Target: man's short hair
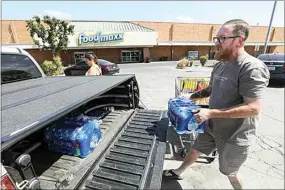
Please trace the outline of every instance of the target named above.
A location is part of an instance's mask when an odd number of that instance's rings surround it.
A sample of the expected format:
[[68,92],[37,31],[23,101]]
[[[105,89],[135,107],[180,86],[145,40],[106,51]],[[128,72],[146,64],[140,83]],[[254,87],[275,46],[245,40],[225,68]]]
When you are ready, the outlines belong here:
[[228,21],[223,24],[224,26],[227,25],[232,25],[234,29],[233,28],[233,32],[232,32],[234,36],[244,36],[244,41],[248,38],[249,34],[249,24],[243,20],[241,19],[233,19]]

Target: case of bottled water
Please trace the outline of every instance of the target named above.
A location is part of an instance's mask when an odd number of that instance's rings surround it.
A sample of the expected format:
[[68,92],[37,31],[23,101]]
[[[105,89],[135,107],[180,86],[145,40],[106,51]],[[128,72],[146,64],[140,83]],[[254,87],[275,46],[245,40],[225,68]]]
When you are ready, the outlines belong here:
[[99,123],[96,119],[91,119],[83,115],[75,117],[66,117],[47,127],[44,132],[44,140],[49,150],[65,154],[82,157],[83,158],[90,154],[101,140],[102,136],[100,128]]
[[181,96],[181,97],[170,99],[168,102],[168,116],[177,133],[180,134],[187,134],[195,132],[199,133],[203,133],[205,128],[205,122],[199,125],[195,119],[194,116],[193,110],[197,110],[201,107],[197,105],[193,101]]

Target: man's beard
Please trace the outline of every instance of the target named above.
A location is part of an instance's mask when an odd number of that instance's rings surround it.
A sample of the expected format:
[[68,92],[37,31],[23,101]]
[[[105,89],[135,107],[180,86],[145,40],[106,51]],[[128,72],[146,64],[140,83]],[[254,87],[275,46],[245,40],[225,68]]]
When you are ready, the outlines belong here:
[[226,48],[228,49],[222,49],[222,47],[221,47],[216,51],[215,58],[215,59],[219,61],[222,60],[228,60],[231,56],[233,53],[232,49]]

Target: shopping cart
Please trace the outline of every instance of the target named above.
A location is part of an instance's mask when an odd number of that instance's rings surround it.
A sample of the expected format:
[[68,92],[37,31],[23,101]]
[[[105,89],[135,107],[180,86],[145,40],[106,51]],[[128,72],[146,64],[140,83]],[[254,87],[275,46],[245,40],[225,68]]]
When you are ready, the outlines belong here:
[[[182,97],[190,98],[191,95],[197,91],[201,90],[208,87],[210,79],[210,77],[177,77],[175,80],[175,97],[184,96]],[[178,134],[182,149],[181,154],[180,154],[183,159],[186,155],[186,150],[184,142],[185,143],[190,143],[192,146],[198,135],[197,131],[192,133],[184,134]],[[204,108],[208,108],[209,106],[209,98],[197,98],[199,99],[194,99],[195,103],[201,107]],[[215,149],[209,156],[205,155],[201,155],[200,157],[205,159],[210,163],[214,161],[217,156],[217,152]]]

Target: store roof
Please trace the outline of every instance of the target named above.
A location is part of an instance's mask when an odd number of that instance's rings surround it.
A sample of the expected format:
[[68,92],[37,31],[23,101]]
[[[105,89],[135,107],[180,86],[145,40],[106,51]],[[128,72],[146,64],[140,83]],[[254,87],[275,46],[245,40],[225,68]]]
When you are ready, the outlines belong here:
[[75,26],[75,32],[100,31],[119,32],[151,32],[155,31],[155,30],[141,26],[137,24],[131,22],[125,21],[70,21],[70,25],[71,24]]

